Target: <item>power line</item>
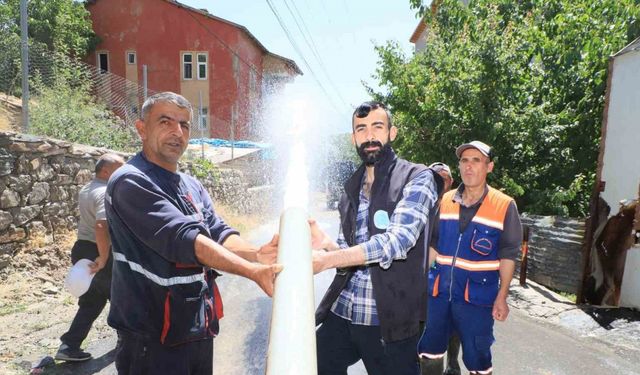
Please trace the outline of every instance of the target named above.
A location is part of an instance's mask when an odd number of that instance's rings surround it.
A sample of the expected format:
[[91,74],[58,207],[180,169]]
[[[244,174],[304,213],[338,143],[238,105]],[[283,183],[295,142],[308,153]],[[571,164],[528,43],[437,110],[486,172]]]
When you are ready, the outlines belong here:
[[[299,19],[301,20],[304,31],[302,29],[296,19],[295,15],[291,12],[291,8],[289,8],[288,1],[284,0],[284,2],[293,18],[305,41],[310,48],[317,59],[321,61],[320,56],[313,39],[311,34],[306,26],[304,19],[298,9],[294,1],[292,4],[295,11]],[[309,37],[308,41],[305,35],[305,31]],[[309,42],[310,39],[310,44]]]
[[[306,24],[303,18],[295,6],[295,2],[292,3],[299,17],[303,27],[298,22],[294,13],[290,8],[287,0],[283,0],[293,19],[305,42],[312,52],[316,59],[327,80],[332,87],[336,93],[338,97],[344,106],[348,107],[347,103],[341,95],[340,91],[334,83],[330,75],[327,70],[323,60],[320,55],[317,51],[315,43],[312,36],[308,31]],[[305,35],[305,31],[306,30],[309,37],[308,39]]]
[[270,0],[266,0],[271,10],[284,32],[287,38],[294,49],[300,57],[307,68],[311,74],[311,75],[331,104],[336,112],[341,115],[341,112],[326,89],[322,84],[306,59],[304,55],[289,31],[279,14]]

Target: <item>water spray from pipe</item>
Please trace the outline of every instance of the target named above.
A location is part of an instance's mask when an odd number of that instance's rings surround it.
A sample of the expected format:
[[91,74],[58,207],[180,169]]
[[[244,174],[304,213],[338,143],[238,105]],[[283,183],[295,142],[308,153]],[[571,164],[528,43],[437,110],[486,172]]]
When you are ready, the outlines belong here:
[[266,373],[268,375],[294,375],[301,374],[316,375],[317,371],[314,310],[315,306],[310,229],[308,223],[308,201],[309,187],[307,171],[305,147],[301,141],[296,141],[290,149],[289,164],[287,171],[283,213],[280,218],[280,237],[277,262],[283,265],[284,269],[276,278],[273,300]]

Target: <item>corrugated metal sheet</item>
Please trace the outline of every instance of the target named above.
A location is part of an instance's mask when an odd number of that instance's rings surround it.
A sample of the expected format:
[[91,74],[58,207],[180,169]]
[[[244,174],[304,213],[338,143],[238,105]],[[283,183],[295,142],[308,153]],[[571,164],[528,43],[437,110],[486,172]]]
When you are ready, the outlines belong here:
[[554,289],[571,293],[576,293],[581,280],[581,248],[584,236],[585,223],[581,220],[561,217],[528,215],[524,214],[521,218],[522,224],[531,227],[529,242],[529,252],[527,268],[527,278]]

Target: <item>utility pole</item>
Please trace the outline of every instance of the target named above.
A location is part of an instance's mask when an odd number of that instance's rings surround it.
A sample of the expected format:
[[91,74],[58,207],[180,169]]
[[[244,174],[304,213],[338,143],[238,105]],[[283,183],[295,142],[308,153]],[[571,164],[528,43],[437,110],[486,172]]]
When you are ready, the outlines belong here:
[[203,133],[204,129],[204,125],[202,120],[203,116],[203,103],[202,92],[200,89],[199,94],[199,99],[198,120],[198,124],[200,133],[201,149],[201,158],[203,159],[205,158],[204,151],[204,138]]
[[29,132],[29,72],[28,49],[28,31],[27,8],[27,4],[28,0],[21,0],[20,7],[21,44],[22,83],[22,126],[24,134]]
[[143,70],[143,92],[144,100],[142,101],[146,101],[148,94],[147,78],[148,76],[148,69],[146,64],[145,64],[142,66]]

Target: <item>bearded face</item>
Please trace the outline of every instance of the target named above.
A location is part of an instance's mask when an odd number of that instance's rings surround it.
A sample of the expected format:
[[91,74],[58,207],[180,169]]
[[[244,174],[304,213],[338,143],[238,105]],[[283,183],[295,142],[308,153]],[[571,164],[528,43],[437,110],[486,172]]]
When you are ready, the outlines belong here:
[[388,140],[385,144],[379,141],[368,141],[363,143],[356,147],[357,152],[363,162],[367,165],[373,165],[384,157],[384,156],[390,149],[390,144]]

